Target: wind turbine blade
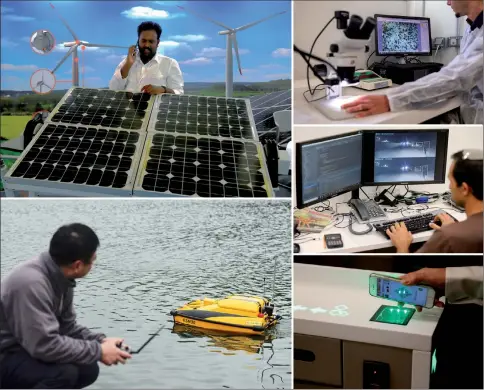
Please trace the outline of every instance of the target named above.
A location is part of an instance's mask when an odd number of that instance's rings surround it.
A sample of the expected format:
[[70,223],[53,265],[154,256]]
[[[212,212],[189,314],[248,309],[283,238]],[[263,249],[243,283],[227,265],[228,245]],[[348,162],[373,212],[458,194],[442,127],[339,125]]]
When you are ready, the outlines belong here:
[[233,41],[235,53],[236,55],[237,63],[240,75],[242,75],[242,71],[239,54],[238,45],[236,35],[235,33],[233,36]]
[[85,43],[81,42],[81,45],[83,45],[87,47],[101,47],[118,48],[129,49],[128,45],[127,47],[123,46],[107,45],[103,44]]
[[239,27],[235,29],[236,32],[245,30],[249,28],[262,22],[275,17],[282,14],[286,13],[286,11],[282,11],[282,12],[277,13],[262,19],[252,23]]
[[183,10],[196,16],[211,22],[221,27],[231,31],[233,30],[232,28],[225,25],[220,22],[214,20],[204,16],[198,13],[191,10],[185,9],[187,8],[180,6],[176,6],[179,8]]
[[66,27],[68,29],[75,40],[76,42],[80,40],[78,38],[72,29],[70,27],[67,22],[60,14],[55,8],[53,4],[51,3],[49,3],[52,8],[53,9],[54,9],[59,17]]
[[62,59],[52,71],[52,73],[55,73],[57,69],[61,66],[72,53],[77,47],[79,45],[74,45],[76,46],[72,46],[70,49]]

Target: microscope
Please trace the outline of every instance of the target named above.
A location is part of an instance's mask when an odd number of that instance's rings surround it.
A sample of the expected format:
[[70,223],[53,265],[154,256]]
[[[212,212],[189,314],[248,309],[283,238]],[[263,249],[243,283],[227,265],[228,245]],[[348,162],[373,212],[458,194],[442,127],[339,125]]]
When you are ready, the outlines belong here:
[[[319,109],[330,119],[337,120],[345,119],[351,117],[339,108],[349,99],[342,99],[342,86],[349,85],[359,82],[355,77],[356,63],[359,56],[369,52],[370,48],[370,38],[376,26],[375,18],[369,17],[364,21],[359,15],[351,15],[346,11],[335,11],[334,19],[337,21],[337,29],[342,32],[342,37],[338,40],[330,45],[329,52],[326,56],[327,60],[318,57],[312,54],[312,48],[310,53],[307,53],[294,46],[295,51],[301,55],[312,71],[315,76],[326,86],[326,93],[325,100],[319,101],[314,105]],[[309,62],[312,58],[323,63],[314,66]],[[316,40],[312,46],[315,46]]]

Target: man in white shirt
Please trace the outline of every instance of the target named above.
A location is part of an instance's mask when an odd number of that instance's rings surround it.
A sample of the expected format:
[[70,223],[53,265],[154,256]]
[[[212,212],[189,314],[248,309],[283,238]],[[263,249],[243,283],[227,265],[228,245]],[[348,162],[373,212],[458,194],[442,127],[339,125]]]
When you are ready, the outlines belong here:
[[127,56],[117,67],[109,84],[110,90],[124,90],[137,93],[144,92],[154,95],[163,93],[180,94],[184,93],[184,83],[181,70],[177,61],[171,58],[156,53],[159,43],[162,30],[158,23],[148,21],[141,23],[138,27],[138,40],[137,44],[130,47]]

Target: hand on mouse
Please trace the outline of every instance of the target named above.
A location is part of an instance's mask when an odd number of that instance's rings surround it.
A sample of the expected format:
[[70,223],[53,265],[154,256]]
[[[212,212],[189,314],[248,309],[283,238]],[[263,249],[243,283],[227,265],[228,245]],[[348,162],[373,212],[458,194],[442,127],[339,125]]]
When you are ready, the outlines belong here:
[[446,213],[441,213],[434,218],[434,222],[432,222],[428,225],[433,229],[435,230],[439,230],[444,226],[449,225],[453,223],[455,223],[454,219],[449,215]]

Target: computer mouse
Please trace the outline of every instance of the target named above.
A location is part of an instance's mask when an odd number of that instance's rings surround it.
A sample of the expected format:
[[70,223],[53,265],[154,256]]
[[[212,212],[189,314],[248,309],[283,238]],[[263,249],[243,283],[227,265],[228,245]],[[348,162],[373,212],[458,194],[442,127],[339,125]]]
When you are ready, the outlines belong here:
[[300,251],[300,245],[296,243],[294,243],[293,248],[294,253],[299,253]]

